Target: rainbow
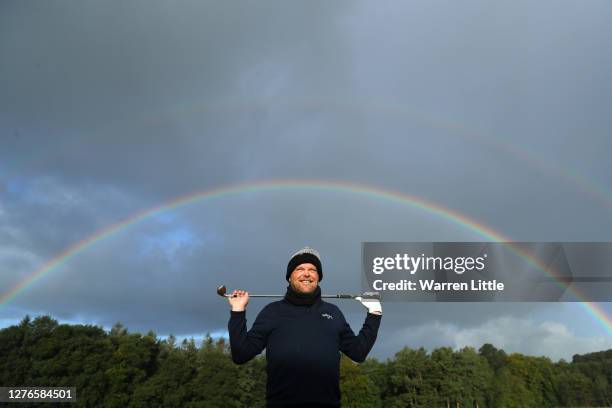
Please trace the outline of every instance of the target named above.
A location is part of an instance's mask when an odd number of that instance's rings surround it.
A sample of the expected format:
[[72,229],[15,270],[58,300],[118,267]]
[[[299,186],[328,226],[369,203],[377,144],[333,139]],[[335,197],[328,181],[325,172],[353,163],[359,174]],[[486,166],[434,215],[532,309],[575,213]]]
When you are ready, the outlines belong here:
[[[294,190],[325,192],[344,192],[408,205],[440,217],[469,230],[490,241],[504,242],[520,256],[552,276],[547,267],[512,245],[511,239],[464,215],[436,203],[414,196],[399,192],[366,185],[343,181],[301,180],[267,180],[230,185],[193,193],[170,200],[127,217],[69,246],[30,273],[26,277],[0,296],[0,307],[4,306],[38,281],[100,241],[107,239],[134,225],[164,212],[205,200],[209,200],[252,192],[264,192]],[[604,327],[608,334],[612,335],[612,320],[601,307],[595,303],[586,301],[578,303],[592,318]]]

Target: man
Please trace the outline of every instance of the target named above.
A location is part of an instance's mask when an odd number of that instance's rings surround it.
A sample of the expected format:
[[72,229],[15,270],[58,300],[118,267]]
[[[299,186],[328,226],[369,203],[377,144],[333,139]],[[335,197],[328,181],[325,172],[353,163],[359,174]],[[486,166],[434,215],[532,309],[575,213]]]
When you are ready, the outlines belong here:
[[323,277],[323,271],[319,254],[313,249],[306,247],[294,254],[287,265],[286,279],[289,283],[284,299],[267,305],[258,315],[251,329],[247,333],[245,312],[248,301],[248,292],[236,289],[228,299],[231,307],[231,316],[228,324],[232,359],[237,364],[245,363],[266,349],[267,369],[267,390],[266,395],[268,407],[340,407],[339,377],[340,351],[356,362],[363,362],[374,344],[380,323],[382,310],[378,300],[361,300],[362,304],[369,310],[359,335],[355,335],[337,306],[322,300],[319,284]]

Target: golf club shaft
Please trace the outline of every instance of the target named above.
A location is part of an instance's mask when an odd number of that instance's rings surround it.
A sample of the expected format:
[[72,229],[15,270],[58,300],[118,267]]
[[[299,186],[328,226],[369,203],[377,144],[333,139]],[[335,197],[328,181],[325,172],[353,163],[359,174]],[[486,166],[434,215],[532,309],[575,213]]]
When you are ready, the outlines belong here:
[[[321,295],[321,298],[333,298],[346,299],[350,299],[355,298],[355,295],[339,294],[337,295]],[[249,295],[250,298],[281,298],[285,296],[286,295],[263,295],[259,294],[261,295]],[[225,295],[225,297],[231,297],[231,295]]]
[[[321,298],[346,299],[356,299],[360,300],[365,299],[380,299],[380,295],[379,292],[363,292],[365,293],[355,295],[351,294],[321,295]],[[227,289],[225,285],[221,285],[217,287],[217,294],[223,297],[228,298],[232,297],[232,295],[227,294]],[[250,294],[249,297],[260,298],[282,298],[286,295],[272,295]]]

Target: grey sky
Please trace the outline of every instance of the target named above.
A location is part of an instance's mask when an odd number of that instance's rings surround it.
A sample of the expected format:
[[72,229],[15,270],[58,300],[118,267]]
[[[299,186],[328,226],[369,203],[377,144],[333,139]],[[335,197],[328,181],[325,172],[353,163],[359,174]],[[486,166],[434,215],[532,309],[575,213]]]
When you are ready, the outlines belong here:
[[[495,2],[477,1],[297,2],[30,2],[4,1],[0,6],[0,287],[10,288],[66,247],[128,216],[179,196],[241,182],[289,178],[351,181],[424,198],[464,214],[513,239],[528,241],[612,241],[612,169],[609,161],[612,98],[611,7],[608,1]],[[325,271],[324,292],[358,290],[360,241],[481,240],[482,236],[417,208],[345,192],[287,190],[251,192],[196,203],[141,222],[84,251],[0,308],[0,319],[9,323],[29,313],[49,313],[66,320],[110,325],[119,320],[134,330],[154,330],[161,334],[193,334],[225,330],[227,305],[213,293],[219,283],[260,292],[284,291],[284,269],[291,253],[307,244],[322,252]],[[464,345],[505,338],[508,349],[560,357],[612,346],[607,332],[577,305],[545,304],[384,304],[385,319],[374,354],[385,357],[406,343],[411,346]],[[358,304],[340,304],[358,331],[363,313]],[[534,334],[529,341],[511,341],[513,326]],[[248,311],[251,323],[263,302],[255,300]],[[612,315],[610,303],[601,307]],[[547,343],[549,337],[567,340]]]

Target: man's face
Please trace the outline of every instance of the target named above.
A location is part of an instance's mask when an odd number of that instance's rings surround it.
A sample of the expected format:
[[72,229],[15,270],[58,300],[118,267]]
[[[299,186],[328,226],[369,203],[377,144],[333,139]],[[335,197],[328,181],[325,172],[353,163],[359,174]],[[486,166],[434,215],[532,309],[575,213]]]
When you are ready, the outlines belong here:
[[289,280],[290,285],[293,290],[298,293],[308,294],[314,292],[318,285],[319,278],[317,268],[312,263],[304,263],[297,266],[291,274]]

